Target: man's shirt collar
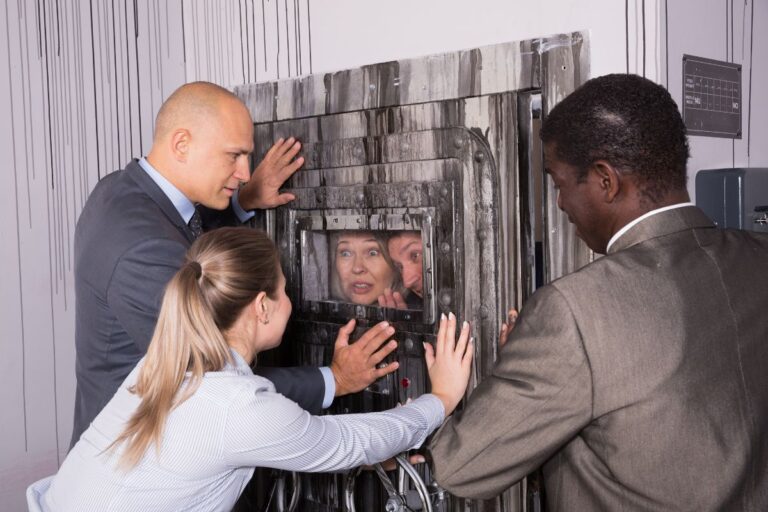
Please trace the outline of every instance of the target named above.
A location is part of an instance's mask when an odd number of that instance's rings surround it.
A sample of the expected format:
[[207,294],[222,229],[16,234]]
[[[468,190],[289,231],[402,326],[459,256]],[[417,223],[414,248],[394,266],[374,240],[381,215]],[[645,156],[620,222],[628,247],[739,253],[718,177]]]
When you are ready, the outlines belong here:
[[635,225],[652,216],[666,211],[689,206],[694,206],[693,202],[684,202],[660,208],[650,211],[628,223],[617,232],[613,236],[608,243],[606,250],[606,254],[608,254],[612,245],[624,234]]
[[195,210],[195,205],[177,188],[150,164],[144,156],[138,162],[142,168],[153,180],[160,188],[172,203],[186,224],[189,222]]

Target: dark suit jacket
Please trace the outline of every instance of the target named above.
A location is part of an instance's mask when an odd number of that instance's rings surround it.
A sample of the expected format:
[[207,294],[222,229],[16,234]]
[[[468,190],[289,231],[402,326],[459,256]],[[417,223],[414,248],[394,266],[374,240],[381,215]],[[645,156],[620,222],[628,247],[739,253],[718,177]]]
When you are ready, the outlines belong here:
[[538,290],[525,306],[491,376],[475,390],[461,416],[449,419],[432,442],[437,481],[457,495],[482,498],[494,496],[543,464],[547,502],[552,511],[616,511],[621,510],[768,511],[768,236],[742,231],[716,229],[697,207],[685,207],[656,214],[632,227],[614,244],[609,255]]
[[[123,170],[107,175],[98,183],[89,197],[78,221],[75,234],[76,358],[77,388],[72,446],[106,404],[135,365],[146,352],[154,330],[164,287],[180,266],[193,238],[187,226],[171,202],[135,159]],[[321,409],[325,388],[322,376],[317,368],[300,368],[284,369],[258,369],[260,373],[274,382],[277,390],[312,412]]]

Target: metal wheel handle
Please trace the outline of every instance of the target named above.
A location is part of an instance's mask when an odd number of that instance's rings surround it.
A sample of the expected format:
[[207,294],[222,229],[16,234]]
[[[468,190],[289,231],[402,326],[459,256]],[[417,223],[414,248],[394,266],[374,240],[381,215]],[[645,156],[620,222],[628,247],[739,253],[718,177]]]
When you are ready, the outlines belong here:
[[[401,454],[394,458],[397,465],[397,487],[380,464],[375,464],[374,469],[388,496],[385,506],[385,512],[407,512],[416,511],[433,512],[432,504],[428,488],[412,464]],[[354,500],[355,496],[354,485],[356,479],[362,469],[357,468],[347,474],[344,487],[344,498],[345,512],[356,512]],[[408,489],[409,480],[413,485],[415,489]]]
[[275,503],[277,512],[295,512],[298,506],[301,490],[301,480],[300,475],[296,472],[290,472],[293,490],[287,509],[285,505],[286,491],[286,474],[282,473],[277,479],[275,484],[276,488],[276,501]]

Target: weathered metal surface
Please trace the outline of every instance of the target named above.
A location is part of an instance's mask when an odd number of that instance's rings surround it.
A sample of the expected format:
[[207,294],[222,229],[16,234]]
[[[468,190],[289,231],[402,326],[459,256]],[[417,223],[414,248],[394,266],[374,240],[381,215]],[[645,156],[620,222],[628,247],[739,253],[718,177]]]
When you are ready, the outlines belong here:
[[[548,282],[571,272],[590,262],[594,256],[585,243],[576,237],[575,229],[569,222],[566,215],[557,206],[557,193],[551,180],[546,180],[544,199],[545,203],[544,221],[545,225],[545,281]],[[542,52],[542,74],[550,78],[543,83],[541,94],[543,115],[545,117],[557,103],[588,79],[588,55],[584,52],[571,50],[563,46],[555,46]],[[547,43],[541,42],[542,48],[546,47]]]
[[[235,92],[247,103],[255,122],[255,161],[259,160],[276,138],[294,136],[303,142],[304,167],[285,185],[298,199],[268,215],[266,225],[277,241],[295,310],[287,332],[283,359],[304,364],[329,364],[337,329],[350,317],[358,318],[361,328],[386,318],[397,327],[399,371],[363,392],[336,400],[331,412],[342,413],[383,409],[429,390],[421,342],[434,340],[439,313],[451,311],[474,324],[476,357],[469,392],[490,372],[496,358],[499,327],[509,306],[520,307],[533,288],[534,208],[545,227],[540,237],[545,248],[546,281],[588,262],[590,255],[574,236],[548,184],[540,202],[531,200],[531,161],[519,151],[531,151],[530,96],[540,94],[544,115],[559,100],[588,78],[588,41],[584,33],[575,33],[368,66],[362,68],[269,83],[238,86]],[[330,287],[328,278],[301,268],[304,263],[320,268],[329,257],[322,234],[343,230],[419,230],[425,248],[423,309],[399,310],[328,300],[321,291]],[[345,477],[325,474],[304,479],[300,510],[342,510]],[[526,511],[528,498],[522,482],[494,500],[475,502],[446,497],[436,511]],[[356,484],[357,510],[383,510],[385,497],[372,475],[360,475]],[[428,469],[422,469],[422,477],[429,481]]]
[[256,123],[316,116],[391,106],[431,102],[493,94],[511,91],[541,88],[549,80],[541,71],[541,57],[559,48],[564,53],[570,53],[578,69],[571,71],[582,77],[588,70],[587,40],[585,33],[576,32],[538,39],[506,43],[474,49],[377,64],[354,69],[273,82],[237,86],[234,91],[246,102]]

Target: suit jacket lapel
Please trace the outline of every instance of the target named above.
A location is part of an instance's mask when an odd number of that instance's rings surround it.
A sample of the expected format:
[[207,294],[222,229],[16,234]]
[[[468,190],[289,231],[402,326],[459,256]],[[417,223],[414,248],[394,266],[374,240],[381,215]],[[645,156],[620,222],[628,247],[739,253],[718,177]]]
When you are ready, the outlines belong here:
[[665,211],[651,216],[635,225],[614,242],[610,249],[609,254],[619,251],[650,239],[689,229],[715,226],[712,222],[697,206],[687,206]]
[[155,182],[141,167],[135,158],[125,167],[125,171],[136,183],[160,208],[166,216],[184,235],[191,244],[194,240],[194,236],[180,215],[178,211],[170,200]]

